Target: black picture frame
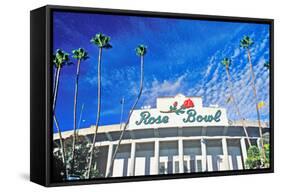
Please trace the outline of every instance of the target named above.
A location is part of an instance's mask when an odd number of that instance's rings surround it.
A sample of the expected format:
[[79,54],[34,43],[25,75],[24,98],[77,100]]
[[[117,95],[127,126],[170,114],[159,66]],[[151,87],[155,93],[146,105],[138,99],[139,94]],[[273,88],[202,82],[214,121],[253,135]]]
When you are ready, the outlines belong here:
[[[30,176],[30,180],[41,185],[51,187],[58,186],[91,184],[125,182],[155,180],[171,179],[188,178],[239,175],[265,173],[274,173],[274,19],[267,19],[240,17],[205,15],[144,11],[95,8],[48,5],[34,10],[30,11],[30,88]],[[172,18],[177,18],[201,20],[233,22],[260,23],[270,25],[270,69],[269,73],[270,77],[270,160],[270,168],[251,170],[221,171],[204,173],[176,174],[125,177],[107,178],[100,178],[88,180],[57,182],[52,182],[51,166],[52,166],[51,160],[52,138],[52,119],[51,100],[52,88],[51,57],[53,52],[52,47],[52,11],[65,11],[117,15]]]

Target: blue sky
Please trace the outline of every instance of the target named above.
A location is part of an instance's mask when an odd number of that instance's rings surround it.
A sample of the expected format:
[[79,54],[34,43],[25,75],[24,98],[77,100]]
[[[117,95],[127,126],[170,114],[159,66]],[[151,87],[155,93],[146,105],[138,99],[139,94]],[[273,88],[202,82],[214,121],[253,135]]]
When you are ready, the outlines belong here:
[[[256,120],[256,114],[253,93],[250,85],[249,68],[245,51],[239,47],[239,41],[245,35],[250,36],[255,42],[251,49],[253,65],[256,76],[256,83],[259,101],[264,101],[267,105],[260,110],[263,121],[269,121],[269,73],[264,67],[264,62],[269,60],[269,24],[239,23],[173,19],[126,16],[101,15],[81,13],[54,12],[53,50],[60,48],[69,53],[73,50],[82,47],[88,51],[90,58],[81,63],[79,84],[78,107],[78,118],[83,104],[84,110],[80,127],[88,127],[96,122],[97,94],[97,71],[98,51],[97,47],[90,43],[91,37],[100,32],[110,36],[113,49],[103,50],[102,65],[102,97],[100,125],[119,123],[121,107],[120,100],[125,97],[124,122],[138,92],[139,80],[140,60],[135,53],[135,47],[140,44],[145,44],[148,48],[144,66],[144,90],[137,108],[146,105],[155,106],[157,96],[173,96],[179,93],[189,96],[202,96],[205,107],[214,104],[227,108],[229,119],[233,120],[237,119],[232,104],[226,102],[229,92],[225,70],[220,63],[224,57],[230,57],[232,61],[230,72],[233,79],[234,92],[242,114],[247,119]],[[76,61],[73,59],[74,65],[64,67],[61,74],[59,91],[57,101],[56,114],[62,130],[73,130],[73,104]]]

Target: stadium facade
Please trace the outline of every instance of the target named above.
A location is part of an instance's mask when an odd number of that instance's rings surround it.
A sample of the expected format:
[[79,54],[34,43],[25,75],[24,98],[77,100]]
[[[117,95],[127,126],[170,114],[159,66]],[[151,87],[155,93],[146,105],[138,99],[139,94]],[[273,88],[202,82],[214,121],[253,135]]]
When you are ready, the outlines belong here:
[[[203,107],[203,102],[201,97],[187,97],[181,94],[179,94],[174,97],[159,97],[156,101],[156,108],[145,108],[134,110],[117,155],[114,161],[112,173],[113,177],[162,174],[185,173],[230,170],[244,170],[247,157],[248,144],[243,125],[246,129],[251,143],[260,147],[260,139],[258,123],[251,121],[230,121],[227,117],[226,109],[214,105],[207,107]],[[99,126],[96,145],[99,149],[99,153],[96,166],[100,173],[106,176],[109,171],[109,164],[122,129],[125,125],[115,124],[113,125]],[[87,128],[79,129],[79,136],[85,136],[90,142],[94,132],[94,126]],[[262,122],[262,133],[269,133],[269,124]],[[67,131],[62,133],[63,138],[70,137],[74,131]],[[53,140],[58,141],[59,137],[58,134],[54,134]]]

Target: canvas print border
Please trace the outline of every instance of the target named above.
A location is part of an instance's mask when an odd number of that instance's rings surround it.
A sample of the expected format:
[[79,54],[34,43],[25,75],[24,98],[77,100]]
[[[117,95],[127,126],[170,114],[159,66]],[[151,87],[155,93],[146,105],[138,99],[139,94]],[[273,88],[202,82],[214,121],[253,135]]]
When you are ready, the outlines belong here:
[[[46,31],[42,31],[45,42],[45,58],[44,62],[46,63],[44,71],[45,71],[45,90],[41,90],[46,94],[45,104],[46,116],[45,126],[44,145],[46,150],[45,153],[44,158],[42,158],[43,164],[45,168],[41,173],[45,173],[44,185],[49,186],[76,185],[83,184],[123,182],[134,181],[156,180],[163,179],[191,178],[200,177],[235,175],[262,173],[271,173],[274,169],[274,137],[273,96],[273,87],[274,47],[273,20],[269,19],[246,18],[238,17],[214,16],[204,15],[186,14],[172,13],[154,12],[140,11],[124,10],[102,9],[78,7],[70,7],[49,5],[42,9],[47,12],[43,13],[46,23],[45,27]],[[52,48],[53,39],[52,34],[53,29],[52,16],[53,11],[59,12],[64,11],[105,14],[116,15],[122,15],[135,16],[148,17],[171,18],[193,19],[197,20],[241,22],[252,23],[262,23],[270,25],[270,61],[271,66],[269,71],[270,85],[270,162],[270,166],[271,167],[257,170],[245,170],[223,171],[217,171],[205,173],[192,173],[186,174],[184,173],[160,175],[136,176],[121,177],[99,178],[75,181],[55,182],[52,181],[52,175],[51,171],[52,163],[53,133],[52,122],[52,104],[51,97],[53,81],[52,73],[48,63],[52,62],[52,54],[54,51]],[[34,111],[31,115],[35,117],[36,115]],[[32,160],[34,154],[31,154]],[[31,145],[34,144],[32,140]]]

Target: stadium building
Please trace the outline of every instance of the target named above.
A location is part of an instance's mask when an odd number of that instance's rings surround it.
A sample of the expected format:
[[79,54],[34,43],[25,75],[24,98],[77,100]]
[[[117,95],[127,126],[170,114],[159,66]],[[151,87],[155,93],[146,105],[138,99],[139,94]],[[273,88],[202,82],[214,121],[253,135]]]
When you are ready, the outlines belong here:
[[[245,162],[247,158],[247,149],[249,146],[245,134],[242,121],[230,121],[227,117],[226,109],[215,106],[204,107],[203,102],[201,97],[186,97],[181,94],[179,94],[174,97],[158,97],[156,103],[156,108],[137,109],[133,111],[129,124],[114,162],[112,174],[113,177],[161,174],[184,173],[229,170],[240,170],[245,169]],[[97,161],[97,169],[105,176],[109,171],[109,166],[112,155],[119,138],[123,125],[117,124],[99,127],[96,146],[99,147],[100,154]],[[251,143],[260,147],[260,138],[258,124],[257,122],[243,121],[250,139]],[[91,140],[94,132],[94,124],[92,127],[79,129],[79,135],[82,135]],[[262,132],[269,134],[269,124],[261,122]],[[62,133],[63,139],[73,135],[73,131],[67,131]],[[54,134],[53,140],[58,141],[59,137],[58,134]]]

